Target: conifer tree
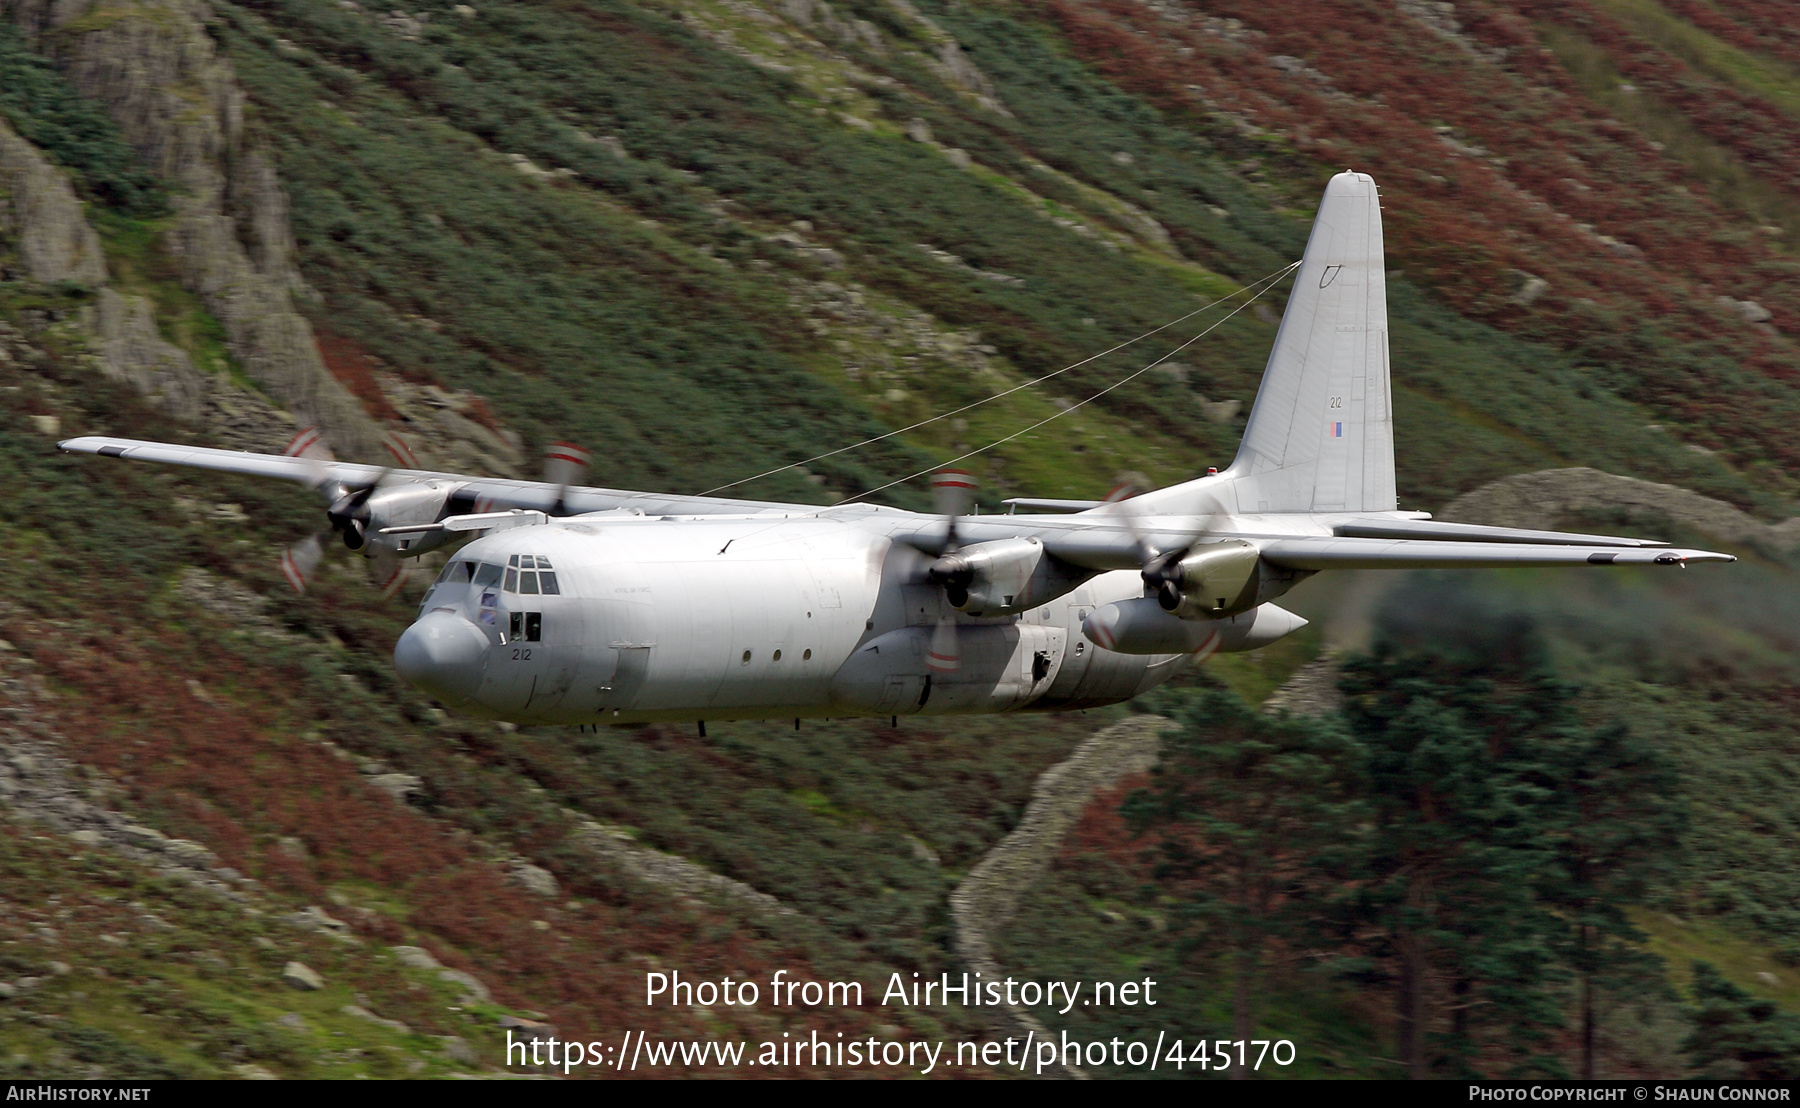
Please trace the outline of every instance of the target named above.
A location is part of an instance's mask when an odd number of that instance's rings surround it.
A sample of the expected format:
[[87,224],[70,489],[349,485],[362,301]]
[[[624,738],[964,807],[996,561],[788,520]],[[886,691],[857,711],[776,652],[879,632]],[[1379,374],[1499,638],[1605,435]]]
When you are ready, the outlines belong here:
[[1694,1029],[1683,1045],[1700,1076],[1727,1079],[1795,1081],[1800,1078],[1800,1018],[1782,1011],[1771,1001],[1754,998],[1727,980],[1710,964],[1696,961],[1693,966],[1694,1009],[1689,1013]]
[[1562,957],[1576,978],[1580,1052],[1579,1075],[1587,1080],[1595,1079],[1600,983],[1632,981],[1641,987],[1661,979],[1661,963],[1642,949],[1643,935],[1633,926],[1624,909],[1639,901],[1649,880],[1674,856],[1686,818],[1676,799],[1675,775],[1655,751],[1621,724],[1590,726],[1571,721],[1546,743],[1549,777],[1543,784],[1557,799],[1553,865],[1538,880],[1539,895],[1555,907],[1564,925],[1556,939]]
[[[1353,844],[1360,819],[1353,798],[1354,748],[1333,721],[1259,714],[1227,690],[1207,689],[1166,695],[1157,706],[1181,726],[1165,736],[1153,786],[1132,795],[1124,806],[1127,819],[1140,831],[1161,830],[1162,874],[1188,886],[1192,950],[1229,950],[1233,997],[1233,1039],[1253,1040],[1260,987],[1272,943],[1292,936],[1313,903],[1323,860]],[[1232,1075],[1247,1077],[1240,1065]]]
[[1560,1062],[1544,1048],[1550,1031],[1562,1022],[1556,995],[1558,924],[1536,886],[1554,862],[1555,829],[1560,826],[1552,739],[1567,723],[1567,693],[1555,680],[1534,627],[1524,617],[1500,615],[1458,593],[1429,587],[1404,594],[1408,607],[1386,613],[1371,655],[1347,659],[1342,680],[1349,728],[1367,752],[1366,777],[1372,816],[1369,842],[1348,919],[1371,955],[1388,965],[1395,1006],[1399,1060],[1414,1079],[1436,1072],[1474,1074],[1477,1054],[1511,1053],[1516,1072],[1560,1072]]

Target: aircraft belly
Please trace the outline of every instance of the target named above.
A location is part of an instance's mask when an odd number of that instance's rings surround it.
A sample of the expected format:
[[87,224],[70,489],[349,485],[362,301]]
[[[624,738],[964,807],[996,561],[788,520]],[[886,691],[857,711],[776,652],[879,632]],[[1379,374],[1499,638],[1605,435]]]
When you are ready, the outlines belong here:
[[1143,595],[1141,576],[1130,571],[1117,571],[1100,575],[1064,599],[1063,610],[1057,617],[1064,621],[1070,645],[1048,688],[1027,706],[1034,711],[1076,710],[1123,702],[1163,682],[1183,668],[1189,655],[1128,655],[1106,650],[1087,640],[1080,626],[1093,607]]
[[1021,622],[959,627],[959,666],[953,674],[932,673],[927,664],[930,627],[904,627],[879,636],[864,644],[839,668],[831,685],[832,703],[848,713],[881,715],[990,713],[1015,709],[1051,685],[1066,636],[1064,629]]

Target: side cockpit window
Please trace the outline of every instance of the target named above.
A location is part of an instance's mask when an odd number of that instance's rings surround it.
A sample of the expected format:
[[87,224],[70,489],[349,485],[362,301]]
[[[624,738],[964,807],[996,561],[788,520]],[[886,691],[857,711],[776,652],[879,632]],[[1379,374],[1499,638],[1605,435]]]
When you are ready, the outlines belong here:
[[475,563],[458,560],[447,563],[434,584],[465,584],[470,581],[475,567]]
[[475,570],[474,583],[479,587],[491,587],[501,582],[502,568],[498,565],[483,563]]

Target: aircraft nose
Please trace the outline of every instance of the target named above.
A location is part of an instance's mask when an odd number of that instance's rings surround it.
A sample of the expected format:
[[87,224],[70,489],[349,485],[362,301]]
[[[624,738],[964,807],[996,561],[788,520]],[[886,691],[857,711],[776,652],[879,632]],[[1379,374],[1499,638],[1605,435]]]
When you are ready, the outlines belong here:
[[414,623],[399,637],[394,653],[395,669],[404,680],[437,698],[450,701],[466,701],[473,698],[482,678],[482,664],[489,646],[487,638],[477,626],[455,612],[431,611]]

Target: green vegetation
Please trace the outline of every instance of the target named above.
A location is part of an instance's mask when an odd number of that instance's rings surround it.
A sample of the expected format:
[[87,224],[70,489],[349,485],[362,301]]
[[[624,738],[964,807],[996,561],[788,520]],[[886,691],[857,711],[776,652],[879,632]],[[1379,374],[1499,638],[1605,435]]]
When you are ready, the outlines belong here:
[[[1782,1008],[1795,1006],[1793,913],[1800,906],[1789,842],[1800,804],[1792,773],[1796,652],[1789,564],[1752,555],[1731,574],[1421,573],[1394,581],[1377,621],[1371,653],[1345,662],[1343,715],[1314,722],[1253,714],[1222,688],[1162,692],[1148,703],[1184,725],[1166,737],[1164,758],[1146,790],[1104,799],[1005,933],[1001,960],[1023,976],[1103,977],[1126,969],[1181,984],[1157,1019],[1208,1037],[1315,1037],[1289,1074],[1671,1073],[1664,1060],[1686,1040],[1695,1071],[1719,1075],[1797,1064]],[[1142,1033],[1141,1021],[1118,1011],[1057,1022],[1087,1037]],[[1665,520],[1565,520],[1579,528],[1671,531]],[[1317,1012],[1360,1012],[1357,1037]],[[1084,920],[1080,940],[1061,941],[1072,920]],[[1311,787],[1284,787],[1298,773]]]
[[1800,73],[1782,61],[1733,46],[1684,20],[1652,0],[1599,0],[1599,6],[1619,18],[1623,24],[1685,61],[1718,78],[1766,100],[1788,114],[1800,120]]
[[161,187],[120,136],[117,127],[103,107],[80,95],[47,60],[29,51],[14,23],[0,20],[0,112],[20,135],[46,152],[54,160],[71,171],[79,189],[87,197],[132,216],[155,215],[166,206],[166,197]]
[[[1301,157],[1217,131],[1179,126],[1070,59],[1045,30],[984,8],[931,10],[991,81],[1008,113],[976,111],[924,61],[917,24],[883,53],[847,47],[857,65],[890,81],[856,84],[890,126],[863,130],[818,113],[801,79],[754,66],[658,13],[619,2],[578,12],[524,5],[487,6],[473,21],[442,12],[414,43],[323,0],[285,0],[223,9],[234,60],[279,155],[307,278],[323,295],[328,325],[403,370],[483,393],[529,440],[570,437],[603,445],[608,483],[696,490],[740,478],[1064,366],[1198,307],[1194,291],[1267,274],[1299,254],[1324,170]],[[1741,478],[1647,430],[1645,413],[1595,385],[1576,359],[1457,318],[1397,279],[1391,292],[1404,502],[1431,507],[1486,479],[1567,458],[1749,497]],[[1246,312],[1182,357],[1201,364],[1185,380],[1153,373],[1102,399],[1092,420],[1081,415],[997,450],[987,493],[1099,494],[1127,467],[1170,481],[1230,457],[1242,423],[1206,420],[1197,400],[1250,399],[1273,329]],[[837,496],[852,494],[1051,413],[1047,398],[1083,396],[1216,321],[1219,312],[1065,376],[1042,397],[1020,396],[973,417],[814,466]],[[928,356],[868,364],[865,347],[834,354],[832,319],[797,311],[792,290],[848,279],[996,349],[994,377]],[[1123,198],[1161,226],[1190,263],[1178,267],[1148,239],[1126,250],[1058,224],[1082,221],[1136,243]],[[940,145],[967,151],[981,172],[961,171],[934,146],[906,140],[900,122],[921,119]],[[815,498],[819,491],[791,472],[744,489],[752,495]],[[807,241],[836,250],[841,266],[772,239],[802,220]],[[943,266],[917,249],[922,242],[960,258],[970,269]],[[1270,158],[1286,178],[1279,193],[1260,183]],[[1022,286],[980,279],[973,269],[1019,276]],[[1243,153],[1258,155],[1253,176],[1237,167]],[[895,392],[929,401],[895,408]]]
[[1729,982],[1707,963],[1695,963],[1693,969],[1696,1010],[1694,1034],[1683,1044],[1698,1069],[1707,1076],[1731,1079],[1793,1081],[1800,1072],[1800,1017],[1780,1012],[1771,1002],[1756,1000]]
[[1736,152],[1708,138],[1699,128],[1647,89],[1630,87],[1604,52],[1568,28],[1546,25],[1540,28],[1540,35],[1582,90],[1611,114],[1633,126],[1694,174],[1711,195],[1760,224],[1781,228],[1783,245],[1800,244],[1800,210],[1796,210],[1793,193],[1768,179]]

